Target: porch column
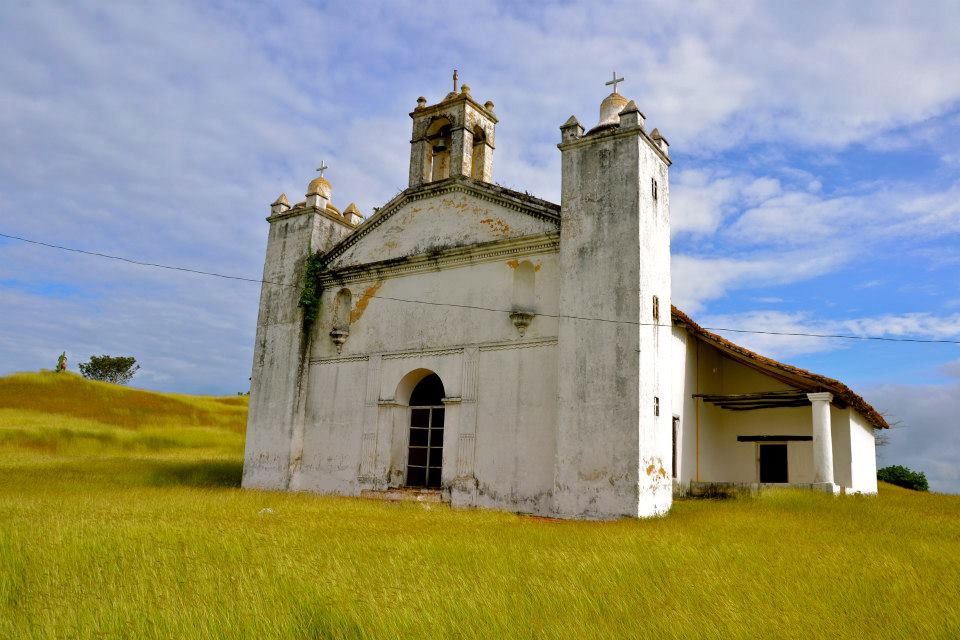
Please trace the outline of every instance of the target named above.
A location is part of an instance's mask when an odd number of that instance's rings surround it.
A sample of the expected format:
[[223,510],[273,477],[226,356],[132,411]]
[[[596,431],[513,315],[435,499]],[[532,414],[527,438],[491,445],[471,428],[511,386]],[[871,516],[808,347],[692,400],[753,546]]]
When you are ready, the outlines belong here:
[[812,405],[812,432],[814,483],[834,483],[830,404],[834,395],[830,392],[808,393],[807,395]]

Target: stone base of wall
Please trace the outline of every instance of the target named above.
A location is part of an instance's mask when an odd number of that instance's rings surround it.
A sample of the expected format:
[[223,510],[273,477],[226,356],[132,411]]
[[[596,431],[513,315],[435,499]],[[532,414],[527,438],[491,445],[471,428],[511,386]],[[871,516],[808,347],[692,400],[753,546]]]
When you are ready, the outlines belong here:
[[677,488],[678,492],[687,497],[706,498],[730,498],[754,495],[764,490],[789,488],[821,491],[833,494],[841,494],[841,488],[833,483],[751,483],[729,482],[703,482],[691,481],[685,492]]
[[397,489],[377,490],[362,490],[360,494],[361,498],[396,501],[410,501],[436,503],[445,502],[449,501],[440,490],[405,488],[395,488]]

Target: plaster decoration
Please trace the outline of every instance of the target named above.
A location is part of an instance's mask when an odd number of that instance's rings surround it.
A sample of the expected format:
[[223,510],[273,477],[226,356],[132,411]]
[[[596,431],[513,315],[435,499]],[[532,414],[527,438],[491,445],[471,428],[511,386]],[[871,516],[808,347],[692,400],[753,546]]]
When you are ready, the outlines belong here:
[[523,337],[525,333],[535,316],[535,314],[527,311],[513,311],[509,316],[521,337]]

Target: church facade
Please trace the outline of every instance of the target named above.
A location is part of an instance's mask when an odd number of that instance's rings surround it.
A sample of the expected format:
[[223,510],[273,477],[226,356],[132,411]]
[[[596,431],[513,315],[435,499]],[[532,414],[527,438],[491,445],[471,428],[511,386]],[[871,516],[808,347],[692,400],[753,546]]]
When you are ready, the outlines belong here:
[[567,518],[641,517],[666,513],[675,495],[722,486],[801,485],[833,492],[876,492],[874,430],[888,426],[881,415],[843,383],[765,358],[705,330],[671,303],[669,179],[669,146],[657,129],[650,130],[636,104],[614,91],[601,102],[599,123],[587,132],[573,116],[561,128],[562,185],[559,205],[493,183],[496,117],[492,101],[482,104],[457,86],[433,106],[420,97],[414,110],[408,187],[365,220],[352,203],[341,211],[332,204],[332,184],[322,175],[309,184],[305,200],[292,206],[283,195],[272,205],[257,330],[243,477],[243,487],[361,496],[422,492],[464,507],[484,507]]

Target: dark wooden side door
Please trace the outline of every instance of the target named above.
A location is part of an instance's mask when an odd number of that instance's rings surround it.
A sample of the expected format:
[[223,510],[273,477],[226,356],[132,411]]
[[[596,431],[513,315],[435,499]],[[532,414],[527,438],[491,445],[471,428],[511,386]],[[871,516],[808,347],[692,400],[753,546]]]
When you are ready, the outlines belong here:
[[759,444],[760,483],[788,483],[787,444]]

